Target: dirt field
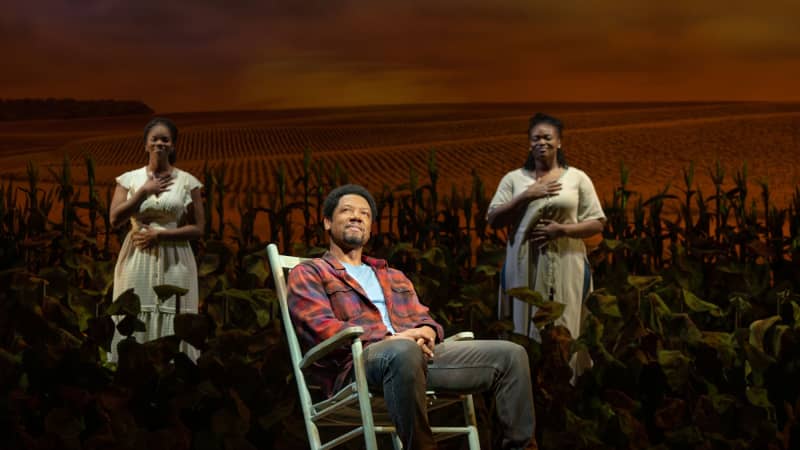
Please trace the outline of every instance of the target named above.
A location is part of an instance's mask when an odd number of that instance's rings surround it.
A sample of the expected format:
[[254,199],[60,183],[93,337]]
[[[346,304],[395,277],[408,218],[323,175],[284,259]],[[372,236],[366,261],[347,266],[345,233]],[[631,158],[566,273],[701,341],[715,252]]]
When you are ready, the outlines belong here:
[[[449,193],[453,184],[459,189],[469,189],[473,168],[483,180],[490,196],[503,173],[520,166],[526,157],[526,130],[528,117],[538,110],[556,115],[566,123],[563,144],[569,164],[588,172],[603,199],[609,199],[613,188],[619,184],[621,162],[631,169],[629,187],[648,196],[671,183],[671,192],[678,194],[683,185],[682,172],[694,160],[697,180],[705,196],[712,192],[708,171],[718,159],[726,170],[726,186],[733,186],[732,176],[746,161],[752,192],[760,192],[758,181],[767,181],[775,203],[785,206],[800,181],[800,104],[748,103],[662,103],[658,104],[494,104],[383,106],[340,109],[166,114],[179,125],[178,166],[201,177],[204,163],[214,167],[225,163],[227,190],[232,204],[245,189],[253,189],[263,201],[275,191],[275,170],[284,163],[291,181],[302,173],[303,150],[307,148],[331,170],[338,163],[347,173],[350,181],[360,183],[375,191],[407,182],[411,166],[417,171],[421,183],[427,183],[428,152],[435,148],[441,192]],[[116,175],[146,163],[141,131],[149,117],[136,116],[123,118],[0,122],[0,179],[23,181],[28,160],[58,169],[66,153],[72,162],[74,181],[79,187],[86,179],[83,155],[91,155],[96,162],[98,182],[109,185]],[[48,170],[41,169],[42,182],[53,180]]]

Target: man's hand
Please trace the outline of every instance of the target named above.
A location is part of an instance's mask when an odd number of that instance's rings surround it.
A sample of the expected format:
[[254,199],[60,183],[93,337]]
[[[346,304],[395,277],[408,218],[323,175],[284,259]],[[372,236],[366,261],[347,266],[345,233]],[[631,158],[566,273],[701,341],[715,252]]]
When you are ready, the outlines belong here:
[[389,338],[400,339],[408,339],[414,341],[421,349],[426,356],[431,360],[434,356],[433,349],[434,349],[436,337],[436,332],[433,328],[426,326],[421,326],[421,327],[409,329],[395,334]]

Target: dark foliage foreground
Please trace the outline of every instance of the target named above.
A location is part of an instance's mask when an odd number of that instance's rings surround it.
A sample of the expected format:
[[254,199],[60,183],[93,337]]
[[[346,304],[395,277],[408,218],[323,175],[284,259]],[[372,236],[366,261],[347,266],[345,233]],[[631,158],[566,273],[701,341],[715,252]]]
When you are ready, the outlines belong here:
[[[597,291],[589,298],[582,336],[573,342],[564,328],[551,325],[562,309],[529,291],[518,294],[541,307],[536,321],[544,330],[541,344],[508,333],[509,323],[495,319],[498,268],[504,252],[503,234],[488,230],[484,217],[489,198],[477,176],[470,192],[439,193],[434,153],[423,185],[412,167],[407,184],[377,191],[381,220],[370,250],[410,274],[422,299],[450,332],[471,328],[479,337],[508,337],[528,347],[533,371],[540,448],[667,449],[782,449],[799,447],[800,307],[799,190],[788,207],[780,210],[770,203],[768,184],[761,183],[758,204],[748,194],[746,168],[737,172],[730,187],[720,166],[709,171],[716,190],[707,196],[697,190],[692,166],[684,173],[683,186],[646,200],[627,190],[627,173],[623,166],[620,187],[604,207],[609,217],[603,241],[592,255]],[[102,197],[94,185],[92,161],[87,158],[89,193],[75,191],[68,164],[50,174],[59,185],[47,193],[39,188],[39,169],[30,164],[27,185],[0,184],[0,332],[0,448],[65,449],[230,449],[305,448],[306,443],[264,251],[266,241],[281,242],[285,253],[318,255],[324,247],[319,205],[330,187],[346,181],[346,174],[326,168],[307,153],[304,177],[288,181],[283,170],[276,172],[272,205],[256,205],[251,194],[241,199],[237,224],[224,219],[225,167],[206,169],[207,238],[198,246],[202,305],[200,314],[178,315],[174,335],[141,345],[131,340],[121,343],[119,366],[105,362],[114,327],[126,336],[141,328],[137,293],[128,291],[113,304],[110,299],[114,256],[110,243],[120,237],[108,228],[109,190]],[[482,445],[490,449],[496,437],[490,398],[478,398]],[[568,362],[573,351],[588,350],[595,364],[571,386]],[[196,364],[177,351],[181,339],[204,350]],[[268,216],[267,240],[263,240],[253,228],[259,214]],[[180,289],[165,285],[157,289],[162,298],[183,294]],[[63,211],[58,221],[48,219],[55,204]],[[447,448],[462,448],[456,439]]]

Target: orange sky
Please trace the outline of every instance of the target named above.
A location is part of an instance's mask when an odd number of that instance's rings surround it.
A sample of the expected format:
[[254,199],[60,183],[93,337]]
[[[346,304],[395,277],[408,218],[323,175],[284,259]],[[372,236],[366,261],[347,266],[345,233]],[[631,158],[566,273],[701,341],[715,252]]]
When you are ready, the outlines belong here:
[[249,108],[274,108],[429,102],[718,100],[800,101],[800,0],[743,0],[565,0],[553,1],[531,0],[406,0],[400,3],[381,0],[230,0],[225,2],[214,0],[44,0],[12,3],[0,15],[0,53],[5,56],[0,73],[0,98],[51,97],[139,99],[160,112]]

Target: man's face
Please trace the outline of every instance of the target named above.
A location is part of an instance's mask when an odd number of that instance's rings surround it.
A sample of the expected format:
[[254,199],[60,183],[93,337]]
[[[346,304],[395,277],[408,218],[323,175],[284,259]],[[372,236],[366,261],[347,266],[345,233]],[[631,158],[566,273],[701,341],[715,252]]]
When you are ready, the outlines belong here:
[[324,227],[329,233],[333,242],[343,249],[349,249],[362,247],[369,241],[372,219],[370,206],[365,198],[355,194],[348,194],[341,197],[333,213],[331,218],[323,218]]

